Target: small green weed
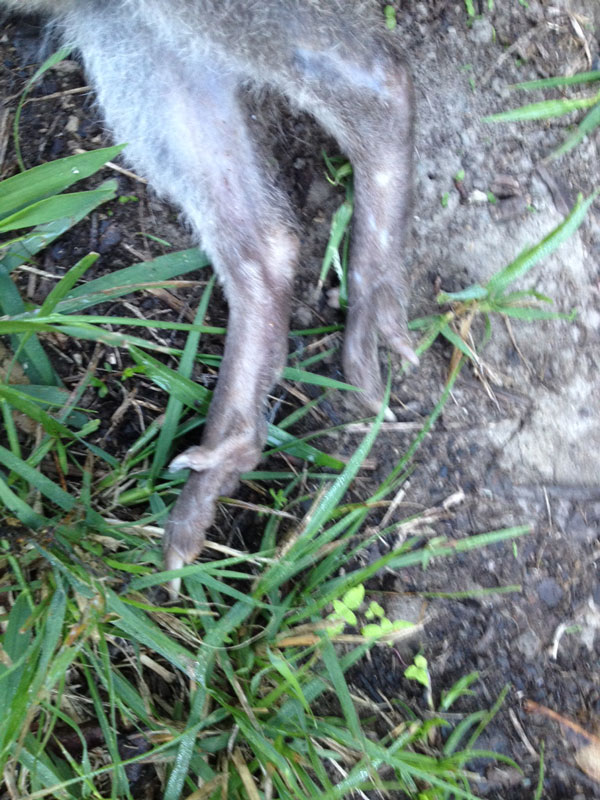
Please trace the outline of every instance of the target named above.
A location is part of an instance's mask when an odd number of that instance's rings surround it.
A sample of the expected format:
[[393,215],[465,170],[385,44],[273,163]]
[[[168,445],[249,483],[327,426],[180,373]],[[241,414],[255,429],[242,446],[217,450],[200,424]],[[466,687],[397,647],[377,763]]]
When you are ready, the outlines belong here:
[[523,251],[509,264],[494,275],[485,286],[474,285],[456,293],[441,292],[437,298],[438,304],[450,304],[451,312],[413,320],[408,327],[422,332],[424,342],[429,343],[439,336],[446,338],[455,348],[450,367],[450,375],[455,372],[463,356],[477,363],[479,357],[468,341],[473,322],[481,314],[485,323],[484,345],[491,335],[490,317],[492,313],[529,322],[559,318],[574,319],[574,313],[562,314],[542,307],[553,302],[533,289],[509,291],[511,284],[525,276],[535,264],[551,253],[570,237],[582,223],[590,206],[598,195],[598,190],[585,200],[580,196],[570,214],[539,243]]
[[[333,599],[333,610],[326,618],[332,623],[328,630],[328,634],[334,636],[343,632],[346,626],[357,627],[358,623],[357,611],[363,606],[365,595],[365,588],[363,584],[359,584],[344,593],[342,597]],[[375,601],[371,601],[368,607],[364,612],[364,618],[369,622],[360,626],[360,634],[367,640],[377,640],[392,645],[394,640],[393,633],[413,627],[412,623],[401,620],[391,621],[385,617],[384,609]]]

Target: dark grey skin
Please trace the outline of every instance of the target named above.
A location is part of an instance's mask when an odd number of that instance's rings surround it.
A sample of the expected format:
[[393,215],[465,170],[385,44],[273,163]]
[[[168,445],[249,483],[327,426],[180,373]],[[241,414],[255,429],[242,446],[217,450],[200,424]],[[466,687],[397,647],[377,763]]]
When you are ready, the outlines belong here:
[[264,170],[241,97],[248,86],[269,86],[285,95],[295,107],[310,112],[350,158],[354,169],[355,201],[349,281],[349,306],[343,356],[346,380],[362,388],[365,406],[378,411],[383,394],[377,345],[386,345],[410,362],[417,362],[406,331],[406,282],[402,256],[411,184],[413,102],[411,83],[395,37],[384,29],[378,0],[0,0],[0,4],[15,10],[48,12],[81,55],[115,139],[129,143],[126,156],[160,194],[180,206],[209,256],[226,292],[230,314],[224,357],[201,445],[191,447],[173,460],[171,470],[192,470],[165,526],[164,549],[166,567],[173,570],[195,559],[203,545],[206,531],[213,520],[217,498],[234,490],[241,474],[257,465],[266,436],[265,409],[267,395],[285,364],[293,277],[298,253],[293,216],[286,199]]

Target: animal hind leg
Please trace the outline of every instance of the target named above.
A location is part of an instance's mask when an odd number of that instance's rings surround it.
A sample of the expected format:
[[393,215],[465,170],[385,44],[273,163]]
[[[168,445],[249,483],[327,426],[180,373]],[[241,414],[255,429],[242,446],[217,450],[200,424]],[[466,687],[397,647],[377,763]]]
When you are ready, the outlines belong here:
[[369,40],[364,37],[356,48],[337,49],[297,48],[294,59],[295,81],[288,82],[287,90],[303,108],[312,113],[337,140],[352,162],[354,175],[355,199],[349,271],[349,301],[344,348],[344,368],[347,379],[363,389],[362,400],[373,410],[379,409],[383,393],[378,354],[378,343],[384,343],[409,362],[418,363],[407,333],[405,308],[407,292],[406,272],[402,260],[405,234],[409,219],[412,179],[413,123],[413,98],[411,78],[392,45],[374,36]]
[[209,48],[197,48],[184,54],[150,22],[131,25],[125,4],[91,3],[76,5],[64,22],[69,39],[79,44],[108,121],[119,141],[129,142],[127,153],[134,165],[158,191],[178,204],[197,232],[223,284],[230,311],[225,351],[200,447],[192,447],[174,460],[172,467],[193,470],[167,521],[164,542],[165,564],[174,569],[194,559],[203,545],[205,532],[212,521],[218,496],[232,491],[241,473],[256,466],[266,437],[265,405],[268,391],[278,377],[286,358],[290,299],[297,246],[285,198],[279,195],[262,169],[238,90],[245,78]]
[[[263,227],[261,222],[247,217],[242,253],[232,253],[221,261],[221,271],[228,270],[225,284],[229,305],[229,319],[225,350],[217,384],[206,421],[202,445],[188,449],[172,461],[171,469],[191,468],[192,472],[172,510],[165,531],[164,549],[166,569],[175,569],[193,560],[203,545],[205,531],[212,522],[218,496],[233,491],[241,473],[252,469],[258,461],[266,438],[265,406],[268,391],[277,379],[285,363],[291,290],[291,266],[296,260],[297,243],[284,225],[270,222]],[[229,229],[232,222],[223,218]],[[222,211],[225,216],[228,208],[222,206]],[[249,227],[251,236],[246,239]]]
[[[220,127],[211,158],[211,177],[204,186],[208,201],[204,203],[197,225],[203,232],[204,244],[223,283],[229,306],[228,332],[217,384],[206,421],[201,445],[190,448],[174,459],[171,469],[190,468],[192,472],[172,510],[165,531],[164,549],[166,568],[174,569],[194,559],[203,544],[205,531],[212,522],[218,496],[233,491],[241,473],[252,469],[258,461],[266,438],[265,407],[268,393],[285,364],[293,273],[297,257],[297,241],[288,222],[287,205],[263,175],[243,113],[239,111]],[[207,109],[205,105],[201,111],[206,122]]]

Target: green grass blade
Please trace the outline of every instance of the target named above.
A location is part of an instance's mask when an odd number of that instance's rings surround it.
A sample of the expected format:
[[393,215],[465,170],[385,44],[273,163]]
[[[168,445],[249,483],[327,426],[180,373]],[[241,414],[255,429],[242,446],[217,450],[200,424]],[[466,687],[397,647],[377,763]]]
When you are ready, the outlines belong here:
[[483,118],[485,122],[517,122],[549,119],[567,114],[573,111],[588,108],[598,102],[598,96],[571,99],[567,98],[546,100],[488,116]]
[[329,239],[324,253],[322,265],[319,278],[321,285],[325,280],[332,264],[336,264],[339,259],[339,249],[344,236],[348,231],[350,222],[353,212],[353,205],[349,200],[345,200],[336,211],[333,215],[332,219]]
[[20,145],[19,130],[20,117],[28,94],[39,78],[55,65],[64,59],[68,57],[71,48],[63,47],[48,57],[35,71],[26,83],[17,107],[13,124],[13,137],[17,160],[21,170],[25,172],[25,166],[22,157]]
[[119,598],[112,590],[107,589],[106,602],[107,610],[116,614],[117,618],[113,622],[113,626],[123,632],[133,642],[139,642],[154,651],[161,654],[174,666],[188,676],[193,673],[195,662],[195,657],[193,653],[163,632],[148,616],[138,609],[131,606]]
[[81,211],[82,203],[92,203],[96,205],[101,204],[115,197],[117,186],[116,181],[112,180],[106,183],[104,188],[83,192],[77,192],[44,199],[10,215],[0,222],[0,233],[5,233],[14,230],[41,225],[60,219],[71,218]]
[[506,306],[498,308],[498,312],[506,316],[530,322],[534,322],[540,320],[552,320],[563,319],[569,321],[573,321],[577,315],[575,311],[568,313],[555,312],[539,308],[533,307]]
[[338,471],[344,468],[344,462],[312,446],[274,425],[269,423],[267,442],[271,448],[285,452],[321,467],[325,467]]
[[[270,662],[274,668],[283,678],[285,683],[290,686],[288,690],[291,691],[295,697],[302,705],[306,714],[311,715],[312,713],[309,705],[305,698],[299,681],[294,671],[286,660],[280,653],[276,653],[267,647],[267,654]],[[282,691],[286,691],[285,687]]]
[[460,291],[454,292],[439,292],[435,299],[438,304],[446,304],[456,302],[464,302],[472,300],[484,300],[487,296],[487,290],[483,287],[477,284],[474,284]]
[[[183,408],[183,402],[174,395],[170,395],[168,400],[163,423],[158,438],[155,452],[149,475],[150,481],[154,482],[166,463],[170,451],[172,447]],[[177,372],[182,376],[189,379],[194,365],[200,337],[200,329],[189,332]],[[203,293],[194,321],[194,325],[200,328],[203,323],[215,283],[214,276],[207,285]]]
[[[73,210],[72,215],[66,218],[61,218],[37,227],[33,230],[5,244],[0,246],[0,266],[4,267],[8,272],[22,264],[31,262],[33,256],[46,247],[85,217],[107,199],[112,199],[113,195],[107,198],[102,194],[82,193],[80,206]],[[99,186],[99,190],[116,185],[115,181],[109,180]]]
[[381,409],[374,422],[372,427],[346,465],[343,472],[335,479],[309,520],[306,526],[290,549],[285,560],[278,562],[267,568],[258,581],[255,597],[260,597],[263,593],[268,595],[271,591],[276,590],[295,570],[297,566],[294,562],[299,552],[303,551],[320,530],[330,517],[350,485],[368,454],[379,431],[389,396],[389,380],[388,385]]
[[41,408],[39,404],[32,400],[29,394],[11,386],[0,383],[0,399],[4,400],[13,408],[24,414],[41,425],[47,434],[54,437],[62,437],[67,439],[71,439],[75,438],[75,434],[65,425],[60,422]]
[[531,89],[552,88],[583,83],[592,82],[600,79],[600,70],[579,73],[571,76],[559,76],[523,82],[511,85],[509,88],[514,89],[523,89],[527,90]]
[[300,369],[293,367],[285,367],[283,371],[283,377],[287,380],[333,389],[337,389],[345,391],[349,391],[358,392],[362,391],[359,387],[343,382]]
[[74,288],[66,299],[61,301],[56,307],[56,311],[65,314],[79,312],[110,299],[128,294],[134,291],[166,282],[195,270],[204,268],[210,264],[207,258],[197,247],[160,256],[153,260],[136,264],[113,272]]
[[574,132],[570,134],[564,142],[551,154],[550,159],[553,160],[558,158],[582,142],[585,138],[593,133],[600,125],[600,103],[597,103],[578,125]]
[[351,697],[342,669],[331,640],[324,635],[321,643],[323,662],[329,675],[335,693],[340,703],[349,730],[358,742],[362,742],[364,738],[357,712]]
[[[7,332],[11,337],[11,345],[14,353],[19,351],[19,359],[23,365],[26,375],[32,383],[60,386],[61,382],[37,337],[27,338],[22,343],[22,337],[13,336],[9,328]],[[24,304],[15,285],[4,266],[0,262],[0,309],[6,316],[25,312]]]
[[[63,326],[62,331],[80,325],[92,332],[97,325],[123,325],[134,327],[148,328],[154,330],[179,331],[216,334],[222,333],[223,329],[209,326],[186,323],[180,323],[148,318],[109,316],[86,314],[80,315],[76,314],[66,315],[58,313],[49,313],[43,316],[38,309],[20,315],[16,318],[2,322],[2,333],[11,331],[10,324],[14,325],[14,329],[20,331],[27,330],[28,326],[33,330],[39,327],[44,330],[57,330],[59,326]],[[178,353],[178,349],[161,347],[161,350]]]
[[203,416],[208,409],[212,393],[204,387],[178,372],[172,369],[135,347],[130,347],[130,354],[138,365],[144,367],[144,374],[154,382],[170,396],[174,396],[184,405],[194,410]]
[[95,253],[90,253],[74,265],[62,278],[49,293],[42,304],[39,309],[39,316],[43,317],[52,313],[57,305],[68,293],[72,289],[76,282],[82,278],[85,273],[99,258],[99,254]]
[[455,347],[462,352],[464,356],[471,360],[475,360],[477,358],[477,354],[471,348],[450,326],[446,325],[440,329],[439,333],[451,343]]
[[48,520],[44,517],[33,510],[30,505],[21,499],[6,483],[0,474],[0,503],[25,526],[34,530],[37,530],[47,524]]
[[41,758],[38,752],[31,750],[26,745],[18,751],[18,761],[35,779],[40,788],[38,796],[43,797],[47,795],[45,790],[51,790],[51,797],[57,800],[75,800],[75,795],[70,794],[62,785],[63,781],[59,771],[45,758]]
[[43,164],[4,180],[0,185],[0,221],[14,213],[51,196],[62,192],[78,181],[89,177],[103,167],[105,163],[115,158],[123,149],[125,145],[118,145],[68,157]]
[[590,206],[598,195],[600,190],[597,190],[584,201],[580,195],[574,207],[565,219],[537,244],[524,250],[514,261],[492,277],[486,286],[491,296],[496,297],[502,294],[511,283],[526,274],[537,262],[546,257],[554,251],[574,233],[582,223]]
[[32,467],[24,461],[18,458],[4,447],[0,446],[0,462],[8,469],[24,478],[29,484],[40,492],[56,505],[65,511],[72,511],[78,501],[43,474]]
[[194,671],[195,689],[187,725],[180,742],[163,800],[180,800],[193,752],[197,733],[202,726],[205,704],[208,696],[207,692],[215,662],[217,649],[223,647],[228,636],[245,621],[253,609],[253,605],[247,603],[237,602],[207,633],[204,644],[198,652]]

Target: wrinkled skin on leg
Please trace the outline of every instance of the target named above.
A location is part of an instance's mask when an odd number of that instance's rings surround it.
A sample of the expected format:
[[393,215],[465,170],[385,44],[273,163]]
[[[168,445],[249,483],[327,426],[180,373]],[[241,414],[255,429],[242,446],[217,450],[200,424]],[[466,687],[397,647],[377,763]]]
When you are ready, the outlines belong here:
[[285,364],[291,294],[297,251],[293,220],[285,198],[266,175],[241,98],[249,84],[274,88],[312,115],[335,137],[354,165],[355,201],[349,280],[349,309],[343,357],[346,379],[362,388],[364,405],[377,412],[384,397],[377,348],[383,344],[411,363],[417,362],[405,329],[406,278],[401,256],[410,200],[413,104],[411,84],[394,37],[384,31],[377,0],[289,0],[86,0],[0,0],[0,5],[53,12],[68,41],[78,47],[116,140],[128,142],[128,158],[159,192],[180,206],[212,260],[226,293],[230,314],[224,357],[201,444],[190,447],[174,459],[171,468],[192,470],[167,522],[164,541],[165,565],[174,570],[197,557],[213,519],[218,495],[233,492],[241,474],[257,465],[266,436],[265,409],[267,394]]

